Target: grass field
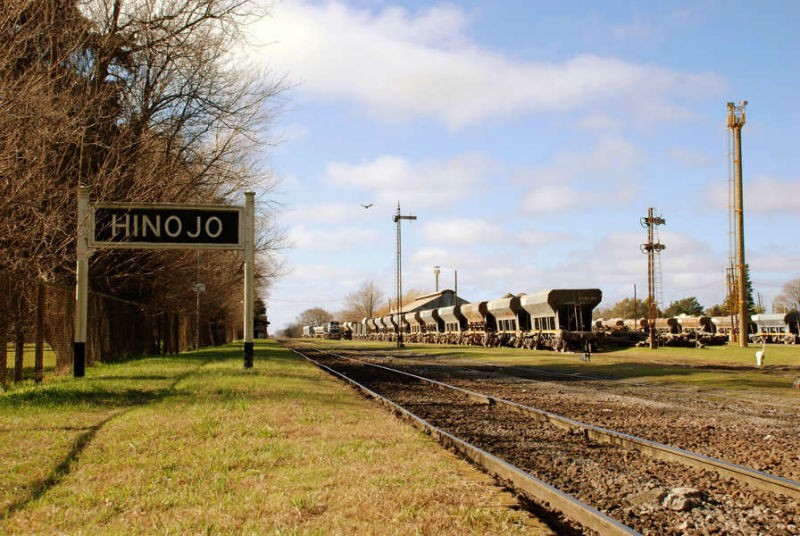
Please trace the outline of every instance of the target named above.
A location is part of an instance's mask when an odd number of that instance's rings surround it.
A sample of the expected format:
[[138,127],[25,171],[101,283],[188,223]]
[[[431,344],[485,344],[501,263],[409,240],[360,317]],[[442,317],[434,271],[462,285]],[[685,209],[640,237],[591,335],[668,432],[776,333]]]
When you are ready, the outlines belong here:
[[[488,348],[465,346],[431,345],[410,343],[399,353],[412,357],[419,354],[431,355],[444,362],[490,363],[496,365],[520,365],[544,368],[550,371],[572,374],[582,374],[626,382],[669,385],[681,388],[776,394],[800,400],[800,389],[793,389],[794,380],[800,376],[800,345],[767,345],[764,366],[756,367],[755,352],[761,350],[761,346],[751,345],[745,349],[734,346],[711,346],[704,348],[687,348],[665,347],[654,350],[647,348],[627,348],[623,350],[593,353],[588,363],[581,361],[580,354],[505,348]],[[381,353],[397,352],[396,343],[354,341],[326,341],[315,339],[297,339],[304,343],[343,349],[369,350]]]
[[326,534],[544,534],[550,532],[514,507],[515,501],[481,473],[351,390],[273,342],[257,341],[255,367],[250,371],[243,370],[241,348],[234,345],[170,357],[152,357],[89,368],[84,379],[61,376],[46,377],[43,385],[20,384],[0,394],[0,534],[8,534]]

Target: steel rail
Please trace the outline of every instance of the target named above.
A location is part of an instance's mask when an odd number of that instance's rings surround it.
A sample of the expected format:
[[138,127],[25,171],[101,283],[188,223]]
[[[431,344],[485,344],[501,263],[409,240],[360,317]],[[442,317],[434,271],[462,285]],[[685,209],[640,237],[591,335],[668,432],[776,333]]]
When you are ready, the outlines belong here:
[[580,430],[588,437],[598,442],[612,444],[635,449],[654,458],[680,463],[692,467],[712,471],[723,477],[730,477],[764,491],[782,494],[795,499],[800,499],[800,482],[759,471],[743,466],[708,456],[586,423],[501,398],[487,395],[393,368],[322,350],[318,350],[340,358],[352,360],[367,365],[401,374],[442,387],[455,390],[474,400],[481,400],[488,404],[501,404],[512,410],[535,418],[540,422],[544,422],[566,430]]
[[[416,427],[435,437],[439,443],[449,448],[503,481],[511,483],[515,489],[521,492],[530,499],[542,503],[546,503],[569,518],[585,527],[604,535],[623,536],[641,536],[640,533],[515,466],[447,432],[432,425],[422,418],[345,375],[305,354],[297,348],[292,348],[293,352],[337,377],[346,381],[370,398],[374,399],[388,408],[397,415],[409,421]],[[314,350],[339,357],[344,357],[321,350]],[[391,372],[406,374],[383,366]]]

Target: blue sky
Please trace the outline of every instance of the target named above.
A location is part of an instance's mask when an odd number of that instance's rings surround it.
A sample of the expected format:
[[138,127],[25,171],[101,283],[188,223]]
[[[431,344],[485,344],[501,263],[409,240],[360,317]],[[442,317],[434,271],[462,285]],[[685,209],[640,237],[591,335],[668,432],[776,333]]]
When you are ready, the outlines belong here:
[[274,328],[280,329],[309,307],[340,310],[345,295],[371,279],[391,298],[395,296],[395,224],[391,221],[397,206],[419,220],[403,223],[403,289],[434,290],[433,265],[442,266],[441,285],[451,289],[453,270],[458,270],[458,294],[471,301],[493,299],[507,292],[534,292],[548,288],[599,287],[604,293],[603,307],[647,290],[647,262],[639,247],[647,238],[639,221],[651,206],[668,222],[660,230],[664,304],[693,295],[706,307],[724,301],[723,273],[728,260],[726,101],[749,101],[743,136],[746,253],[755,289],[768,307],[785,282],[800,277],[800,177],[796,130],[800,117],[795,100],[800,70],[799,2],[594,2],[590,1],[416,2],[283,0],[274,3],[271,16],[251,28],[250,58],[290,81],[287,107],[273,128],[283,141],[265,157],[282,182],[270,197],[282,205],[277,221],[287,229],[292,246],[282,253],[288,272],[268,290],[267,301]]

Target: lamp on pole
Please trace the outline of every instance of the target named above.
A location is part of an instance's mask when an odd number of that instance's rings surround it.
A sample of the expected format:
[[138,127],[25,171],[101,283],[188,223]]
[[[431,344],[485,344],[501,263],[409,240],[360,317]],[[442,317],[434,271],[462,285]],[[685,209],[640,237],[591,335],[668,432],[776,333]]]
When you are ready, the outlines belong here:
[[401,220],[417,220],[416,216],[410,215],[403,216],[401,214],[399,201],[398,200],[397,211],[393,219],[396,224],[396,300],[398,320],[397,327],[398,331],[397,344],[398,349],[403,347],[402,336],[402,282],[401,255]]
[[[438,294],[439,291],[439,276],[442,268],[452,269],[450,267],[437,265],[433,267],[436,283],[435,289]],[[458,287],[458,270],[453,268],[452,267],[454,274],[454,298],[453,305],[457,305]]]
[[206,285],[198,281],[193,285],[193,289],[196,294],[195,328],[195,351],[199,351],[200,341],[200,294],[206,291]]
[[727,103],[727,116],[726,121],[727,127],[731,130],[733,138],[734,203],[735,236],[736,240],[737,284],[739,325],[738,342],[740,347],[748,347],[748,329],[749,315],[747,299],[746,272],[743,209],[742,158],[741,132],[745,122],[745,108],[748,101],[741,101],[740,105],[736,105],[732,102]]

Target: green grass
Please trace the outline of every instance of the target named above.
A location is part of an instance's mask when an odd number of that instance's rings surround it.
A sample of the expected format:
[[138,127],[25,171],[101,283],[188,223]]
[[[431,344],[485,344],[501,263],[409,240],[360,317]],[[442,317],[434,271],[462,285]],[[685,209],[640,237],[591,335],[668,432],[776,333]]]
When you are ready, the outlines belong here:
[[489,478],[441,449],[424,436],[277,344],[257,341],[255,367],[244,371],[241,346],[232,345],[179,356],[145,358],[89,368],[84,379],[61,376],[47,377],[42,385],[18,384],[0,395],[0,534],[78,533],[91,534],[193,533],[228,534],[484,534],[545,532],[525,515],[512,509],[513,500],[490,482]]
[[711,346],[704,348],[687,348],[665,347],[654,350],[647,348],[628,348],[621,350],[593,353],[589,362],[582,362],[579,354],[504,348],[488,348],[467,346],[430,345],[411,343],[401,350],[396,349],[396,343],[357,341],[326,341],[314,339],[302,339],[303,343],[335,349],[346,349],[387,354],[404,355],[412,361],[418,356],[429,355],[440,361],[501,366],[532,366],[559,373],[589,375],[614,381],[666,385],[680,388],[774,394],[800,401],[800,390],[792,388],[795,378],[800,377],[800,345],[766,345],[764,367],[756,367],[755,352],[761,349],[761,345],[751,345],[745,349],[734,346]]
[[[34,376],[35,356],[35,343],[27,343],[24,345],[23,360],[23,381],[32,381]],[[49,345],[45,343],[43,349],[43,372],[45,376],[53,374],[56,367],[56,357],[55,353]],[[6,359],[7,375],[6,382],[13,382],[15,361],[15,344],[7,342],[6,347],[7,352]]]

